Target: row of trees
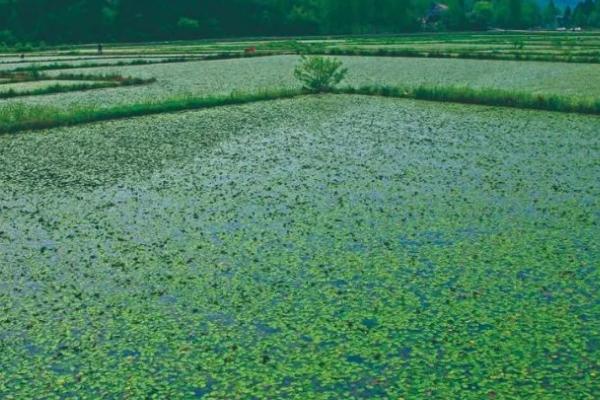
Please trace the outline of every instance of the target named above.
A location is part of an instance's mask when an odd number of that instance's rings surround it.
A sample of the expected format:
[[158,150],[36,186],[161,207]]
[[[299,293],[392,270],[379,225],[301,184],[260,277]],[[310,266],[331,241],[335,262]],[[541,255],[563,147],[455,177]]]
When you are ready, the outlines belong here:
[[577,4],[578,5],[573,9],[570,7],[566,7],[562,16],[561,23],[566,27],[600,27],[600,0],[585,0]]
[[[143,0],[0,0],[0,42],[11,44],[20,42],[76,43],[102,41],[138,41],[180,39],[211,37],[308,34],[387,33],[423,30],[423,19],[431,8],[433,0]],[[436,29],[461,30],[484,29],[492,26],[506,28],[527,28],[548,24],[558,13],[538,6],[536,0],[436,0],[448,6],[447,11],[434,23]],[[600,12],[600,0],[586,0],[568,16],[579,25],[587,26],[597,23]]]
[[464,0],[446,0],[449,6],[449,10],[447,14],[443,19],[441,26],[442,29],[456,30],[481,30],[493,27],[512,29],[524,29],[542,26],[542,11],[537,2],[524,0],[480,0],[472,2],[468,2]]
[[583,0],[573,8],[567,6],[564,10],[556,6],[554,0],[549,0],[543,7],[537,2],[514,0],[499,1],[495,0],[477,0],[471,3],[461,0],[448,0],[446,2],[450,5],[448,13],[443,19],[442,28],[460,30],[486,29],[492,27],[522,29],[537,27],[548,28],[566,27],[564,28],[577,27],[589,28],[593,27],[600,28],[600,0]]

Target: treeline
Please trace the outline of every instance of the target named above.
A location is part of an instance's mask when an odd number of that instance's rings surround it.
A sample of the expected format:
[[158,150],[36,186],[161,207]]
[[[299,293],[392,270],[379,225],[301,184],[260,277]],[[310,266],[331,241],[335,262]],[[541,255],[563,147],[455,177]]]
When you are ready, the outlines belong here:
[[[139,41],[249,36],[332,34],[360,34],[414,32],[422,30],[468,30],[494,28],[525,28],[545,26],[556,23],[556,16],[562,14],[562,10],[540,7],[535,0],[416,0],[143,0],[0,0],[0,42],[10,47],[20,43],[77,43],[123,41]],[[584,26],[600,26],[600,0],[586,0],[568,14],[569,22]]]
[[[600,28],[600,0],[582,0],[573,9],[569,6],[563,9],[556,6],[554,0],[549,0],[542,6],[538,3],[516,0],[501,1],[489,0],[476,0],[469,11],[468,6],[466,13],[466,23],[463,22],[462,27],[469,29],[483,29],[492,27],[501,28],[546,28],[551,29],[563,27],[568,28],[578,27],[583,28]],[[456,28],[456,25],[449,25],[450,28]],[[460,4],[461,0],[449,0],[456,1]],[[460,18],[459,12],[456,18]]]
[[[585,0],[581,2],[573,9],[569,6],[565,8],[562,18],[559,17],[560,21],[564,27],[600,27],[600,0]],[[554,4],[552,0],[548,7],[551,11]]]

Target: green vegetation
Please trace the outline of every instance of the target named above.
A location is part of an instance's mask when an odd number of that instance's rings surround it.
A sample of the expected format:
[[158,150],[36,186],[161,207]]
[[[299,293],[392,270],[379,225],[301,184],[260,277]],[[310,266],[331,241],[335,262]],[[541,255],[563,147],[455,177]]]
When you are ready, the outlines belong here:
[[[62,73],[50,76],[42,74],[36,69],[32,69],[25,71],[0,71],[0,99],[7,99],[16,97],[35,96],[60,93],[127,86],[134,86],[150,84],[156,81],[154,78],[146,79],[131,77],[126,77],[115,74],[106,75],[74,74]],[[26,87],[26,88],[15,89],[14,84],[17,83],[38,82],[51,81],[54,83],[35,88]],[[8,85],[9,89],[5,90]]]
[[8,99],[18,97],[36,96],[43,95],[70,92],[78,92],[90,90],[116,87],[121,86],[119,82],[98,82],[72,83],[68,82],[67,84],[61,83],[56,83],[44,86],[44,87],[32,89],[17,89],[11,88],[8,90],[3,91],[0,86],[0,99]]
[[262,57],[276,55],[287,54],[284,52],[272,53],[264,52],[253,54],[245,54],[237,52],[225,52],[223,53],[202,55],[198,56],[185,56],[160,59],[136,59],[124,61],[106,62],[84,62],[79,64],[70,62],[55,62],[49,63],[45,62],[39,65],[35,63],[25,67],[18,67],[9,71],[13,72],[43,71],[50,70],[85,69],[107,67],[140,66],[146,65],[179,63],[197,61],[208,61],[244,58]]
[[[598,57],[600,35],[592,33],[520,34],[456,34],[123,44],[105,47],[101,57],[94,46],[70,46],[27,55],[0,55],[0,88],[29,95],[0,102],[0,399],[23,399],[319,399],[488,399],[593,400],[599,388],[600,254],[600,170],[600,64],[547,62],[565,57]],[[175,16],[177,25],[156,24],[157,35],[193,36],[208,25],[189,10]],[[501,2],[474,5],[478,21],[495,15]],[[102,11],[111,26],[120,24],[122,0]],[[483,60],[487,53],[514,61]],[[442,18],[427,29],[446,29]],[[517,60],[540,55],[545,62]],[[389,57],[415,50],[415,57]],[[84,92],[88,85],[112,85]],[[302,1],[294,12],[305,17]]]
[[564,62],[573,63],[600,63],[600,51],[593,54],[572,54],[570,53],[560,54],[529,52],[518,51],[512,52],[493,52],[457,51],[453,51],[430,49],[426,50],[408,49],[378,49],[374,50],[355,48],[334,48],[323,51],[315,50],[310,54],[361,56],[397,57],[438,58],[451,58],[485,60],[507,60],[530,61]]
[[[0,107],[0,132],[8,133],[32,129],[40,129],[151,114],[178,111],[291,97],[299,95],[300,91],[294,87],[265,90],[253,90],[249,88],[242,92],[238,91],[212,95],[196,95],[188,93],[168,96],[153,96],[152,101],[144,100],[112,104],[102,101],[103,107],[82,104],[64,109],[54,105],[32,104],[31,100],[26,104],[10,104]],[[478,87],[443,84],[431,85],[416,82],[410,85],[386,84],[373,85],[355,84],[362,81],[351,76],[355,71],[352,67],[346,85],[334,91],[341,94],[360,94],[497,106],[590,114],[600,114],[600,97],[558,95],[553,93],[501,89],[488,85]],[[98,81],[88,86],[84,83],[71,86],[54,85],[35,90],[18,92],[10,91],[0,94],[4,98],[106,87],[114,85],[139,85],[155,81],[151,79],[129,78],[107,74],[91,75],[80,73],[44,75],[34,70],[27,72],[6,72],[3,76],[13,76],[13,79],[26,80],[54,79],[77,80],[93,79]],[[348,69],[342,67],[342,61],[328,58],[316,57],[303,57],[294,74],[308,92],[329,92],[347,76]],[[476,77],[472,69],[464,69],[472,82]],[[207,81],[213,79],[203,68],[200,73]],[[384,75],[377,73],[379,82],[385,81]],[[183,74],[187,86],[191,75]],[[423,77],[423,68],[414,68],[419,74]],[[172,85],[168,84],[169,93],[172,93]],[[355,66],[350,58],[347,64]],[[397,68],[392,69],[397,74]]]
[[[17,63],[28,63],[46,55],[46,63],[52,62],[66,65],[73,64],[62,62],[58,57],[65,56],[81,58],[85,56],[88,61],[94,60],[90,67],[96,64],[120,64],[110,59],[128,57],[122,64],[141,64],[158,62],[158,57],[167,62],[177,62],[198,59],[218,59],[292,53],[303,54],[372,55],[389,56],[443,58],[495,59],[502,60],[575,62],[598,63],[600,58],[600,35],[596,32],[499,32],[493,33],[473,33],[447,34],[433,33],[413,35],[330,38],[326,37],[310,38],[298,38],[294,40],[249,40],[240,42],[228,41],[202,41],[172,42],[145,44],[116,44],[105,47],[103,56],[97,55],[97,50],[90,46],[73,46],[67,51],[55,49],[29,55],[23,59],[12,59]],[[256,53],[245,53],[248,46],[257,48]]]
[[326,95],[147,117],[0,137],[0,336],[0,397],[19,399],[54,398],[283,399],[513,399],[594,399],[600,351],[597,341],[599,260],[598,117],[425,102],[375,97]]
[[39,65],[33,64],[26,67],[18,67],[11,70],[13,71],[30,71],[34,70],[38,71],[53,70],[80,69],[107,67],[133,66],[140,65],[165,64],[179,62],[185,62],[198,60],[200,58],[192,57],[173,57],[175,58],[159,59],[138,59],[125,61],[107,62],[86,62],[78,64],[75,64],[71,62],[60,62],[46,63]]
[[20,70],[20,69],[5,71],[0,71],[0,79],[3,84],[18,82],[24,82],[48,80],[59,80],[94,81],[112,81],[121,83],[126,86],[144,83],[148,83],[141,79],[133,77],[126,77],[116,74],[96,74],[74,73],[62,73],[51,75],[42,74],[40,69],[32,68],[27,70]]
[[315,93],[331,91],[344,79],[348,72],[348,68],[343,68],[340,60],[329,58],[313,56],[310,57],[302,56],[300,64],[294,69],[294,75],[303,85],[303,89]]
[[[40,43],[41,48],[47,47],[46,43],[85,43],[117,41],[130,42],[217,37],[311,35],[396,33],[400,32],[485,30],[491,27],[513,29],[548,27],[556,28],[560,11],[557,7],[542,7],[537,0],[486,0],[477,1],[447,0],[433,3],[429,0],[208,0],[202,2],[191,0],[171,0],[167,8],[161,0],[149,0],[143,3],[132,0],[67,0],[60,2],[53,0],[13,0],[0,2],[0,43],[19,52],[27,51],[35,47],[27,43]],[[600,0],[584,0],[574,13],[565,12],[560,21],[565,26],[600,27]],[[30,10],[44,10],[44,12],[34,12]]]
[[530,109],[600,115],[600,99],[590,100],[543,94],[535,95],[530,93],[509,91],[498,89],[475,89],[467,87],[439,86],[429,86],[408,87],[370,86],[355,88],[349,87],[335,90],[336,93],[371,95],[445,102],[451,102]]
[[185,96],[180,96],[157,101],[149,101],[141,103],[126,104],[108,108],[76,108],[65,110],[50,106],[28,106],[21,103],[13,103],[0,107],[0,133],[9,133],[26,130],[43,129],[55,127],[75,125],[108,120],[127,118],[144,115],[217,107],[227,105],[241,104],[293,97],[301,95],[301,91],[290,89],[280,89],[282,90],[261,91],[253,93],[234,92],[227,96],[205,96],[201,97]]
[[[227,96],[207,96],[203,97],[183,96],[156,101],[123,105],[107,108],[83,108],[66,110],[49,106],[29,106],[18,103],[0,107],[0,133],[12,133],[20,131],[83,124],[93,122],[162,113],[265,101],[299,96],[305,92],[292,89],[281,89],[251,93],[235,92]],[[466,87],[436,87],[420,86],[411,88],[370,86],[356,88],[350,87],[336,89],[330,84],[324,85],[322,80],[312,80],[305,89],[311,92],[332,92],[340,94],[356,94],[435,101],[531,109],[600,115],[600,100],[584,100],[558,96],[533,95],[528,93],[488,89],[474,89]],[[66,91],[69,87],[60,87]]]
[[[591,64],[488,61],[453,59],[394,58],[382,57],[339,57],[349,71],[343,84],[355,87],[370,86],[413,87],[424,86],[464,86],[476,89],[495,89],[553,96],[561,96],[586,100],[595,100],[600,92],[600,80],[594,79],[600,72],[598,65]],[[146,78],[159,78],[153,85],[143,85],[133,90],[98,90],[82,93],[77,92],[21,99],[26,105],[49,105],[60,108],[107,108],[125,104],[145,102],[149,99],[161,100],[177,96],[189,95],[197,97],[212,95],[228,95],[233,91],[253,92],[265,89],[292,88],[302,88],[293,75],[293,71],[299,60],[298,56],[279,56],[275,57],[242,58],[238,59],[122,67],[109,67],[93,69],[94,74],[116,74]],[[64,71],[75,73],[90,73],[90,69]],[[48,75],[60,73],[51,70]]]

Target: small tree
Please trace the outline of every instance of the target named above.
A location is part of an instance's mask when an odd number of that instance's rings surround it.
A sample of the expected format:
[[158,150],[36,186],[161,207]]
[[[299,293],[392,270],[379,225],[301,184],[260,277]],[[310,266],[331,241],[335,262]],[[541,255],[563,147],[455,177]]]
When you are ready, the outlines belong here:
[[345,78],[348,71],[346,68],[342,68],[342,62],[338,59],[316,56],[310,57],[302,56],[302,62],[296,68],[294,72],[294,76],[303,83],[303,89],[313,92],[326,92],[330,91]]

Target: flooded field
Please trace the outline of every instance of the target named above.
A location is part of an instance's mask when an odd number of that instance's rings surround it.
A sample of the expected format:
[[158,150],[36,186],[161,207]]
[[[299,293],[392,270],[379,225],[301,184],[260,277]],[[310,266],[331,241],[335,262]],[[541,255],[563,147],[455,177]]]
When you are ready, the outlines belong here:
[[[159,115],[0,137],[0,398],[46,398],[293,399],[390,398],[481,399],[485,398],[592,399],[598,394],[599,324],[600,119],[591,116],[344,95],[320,95],[248,105]],[[73,94],[39,97],[48,100]]]

